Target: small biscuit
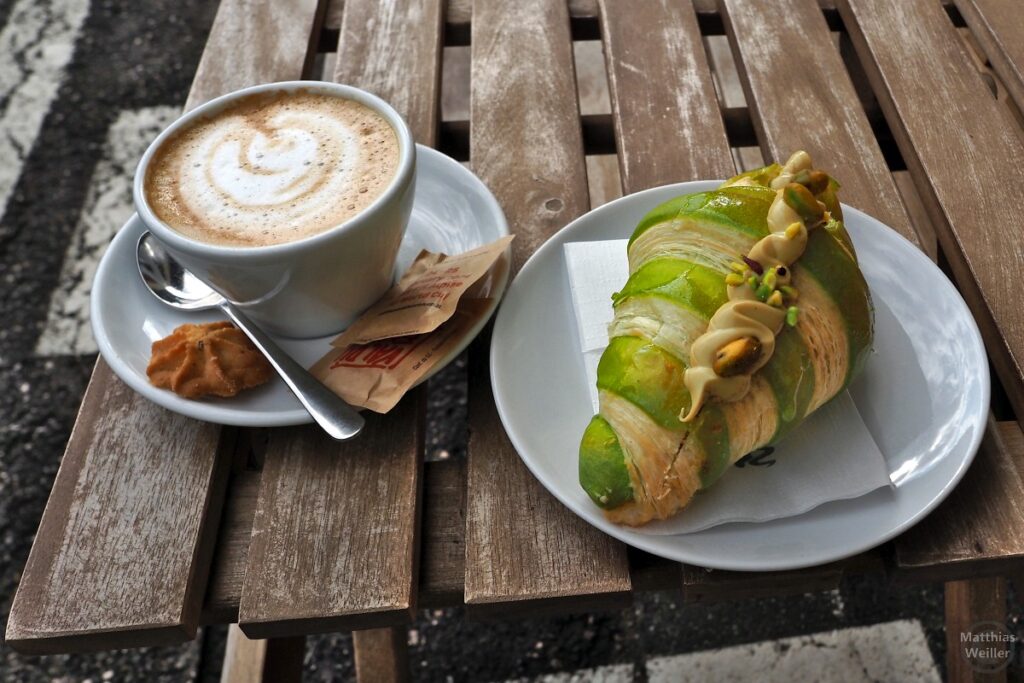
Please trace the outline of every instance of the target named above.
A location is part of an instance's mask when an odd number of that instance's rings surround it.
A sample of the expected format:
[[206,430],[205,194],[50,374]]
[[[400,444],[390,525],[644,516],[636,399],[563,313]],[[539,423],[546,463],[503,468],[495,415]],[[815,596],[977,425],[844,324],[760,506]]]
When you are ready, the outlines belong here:
[[243,390],[261,385],[269,380],[273,373],[272,368],[264,356],[241,331],[228,321],[200,324],[184,324],[175,329],[171,335],[153,343],[147,374],[152,385],[168,389],[185,398],[197,398],[210,395],[230,398]]

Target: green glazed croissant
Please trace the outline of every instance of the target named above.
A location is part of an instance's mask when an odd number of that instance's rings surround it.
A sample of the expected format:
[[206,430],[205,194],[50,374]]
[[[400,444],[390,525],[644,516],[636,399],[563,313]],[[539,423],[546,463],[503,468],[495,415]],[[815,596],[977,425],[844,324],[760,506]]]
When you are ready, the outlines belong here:
[[844,389],[864,364],[872,344],[873,318],[869,291],[843,223],[834,179],[813,167],[807,153],[797,152],[783,165],[775,164],[734,177],[717,189],[678,197],[653,209],[641,220],[628,243],[629,279],[613,297],[614,317],[598,370],[600,410],[585,429],[578,454],[581,487],[613,522],[635,525],[672,516],[685,507],[696,492],[713,484],[733,463],[752,450],[778,441],[815,410]]

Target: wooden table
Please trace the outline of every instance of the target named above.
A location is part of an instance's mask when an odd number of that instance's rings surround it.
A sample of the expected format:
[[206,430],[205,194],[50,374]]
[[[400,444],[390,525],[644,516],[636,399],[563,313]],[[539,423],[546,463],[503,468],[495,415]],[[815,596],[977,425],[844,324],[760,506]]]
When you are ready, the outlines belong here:
[[[883,572],[894,581],[946,581],[950,679],[967,681],[973,674],[958,654],[958,632],[977,621],[1004,618],[1005,578],[1024,568],[1024,319],[1020,274],[1024,264],[1024,205],[1019,164],[1024,158],[1024,20],[1015,0],[819,0],[568,0],[408,0],[274,0],[222,0],[185,108],[249,84],[297,78],[332,79],[375,91],[406,116],[418,141],[467,161],[501,201],[515,234],[515,268],[560,227],[589,209],[599,175],[612,194],[678,181],[729,176],[737,169],[802,148],[844,180],[843,200],[884,220],[948,268],[979,321],[996,374],[991,421],[977,460],[956,492],[924,522],[889,544],[852,559],[806,570],[760,574],[709,572],[636,552],[592,529],[553,499],[527,472],[501,429],[488,384],[486,338],[470,350],[468,460],[423,463],[426,390],[413,392],[388,416],[371,417],[363,436],[348,445],[331,442],[312,427],[254,431],[223,428],[178,417],[137,396],[98,361],[13,604],[6,631],[8,645],[27,654],[185,643],[203,623],[237,623],[229,642],[229,677],[272,680],[297,671],[304,634],[354,629],[357,672],[365,680],[403,679],[404,628],[417,608],[464,604],[473,618],[625,607],[636,590],[673,589],[692,602],[833,588],[845,573]],[[572,41],[603,42],[611,113],[579,111]],[[468,44],[471,75],[469,120],[443,120],[439,107],[444,62]],[[744,98],[715,97],[735,75],[736,64]],[[733,51],[708,51],[724,32]]]

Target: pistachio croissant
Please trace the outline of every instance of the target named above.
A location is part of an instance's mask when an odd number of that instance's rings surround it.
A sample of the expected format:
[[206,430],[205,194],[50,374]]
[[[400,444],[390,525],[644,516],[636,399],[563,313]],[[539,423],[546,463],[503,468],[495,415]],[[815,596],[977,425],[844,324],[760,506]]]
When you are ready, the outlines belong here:
[[872,341],[873,323],[870,295],[845,228],[836,194],[838,185],[829,175],[814,169],[807,153],[797,152],[782,166],[775,164],[734,177],[715,190],[682,196],[656,207],[640,221],[628,243],[630,278],[613,297],[615,314],[598,370],[600,409],[586,429],[579,448],[580,485],[612,521],[632,525],[670,517],[686,506],[697,491],[713,484],[738,458],[755,449],[778,441],[806,417],[845,388],[866,361]]

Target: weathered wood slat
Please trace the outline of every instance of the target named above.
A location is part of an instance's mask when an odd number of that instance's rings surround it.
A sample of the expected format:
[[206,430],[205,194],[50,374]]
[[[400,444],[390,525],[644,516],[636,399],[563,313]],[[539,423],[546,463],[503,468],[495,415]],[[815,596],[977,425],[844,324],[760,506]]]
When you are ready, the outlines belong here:
[[912,226],[919,239],[919,245],[922,249],[933,261],[937,259],[938,246],[936,236],[926,209],[918,193],[911,174],[905,170],[892,172],[893,180],[899,192]]
[[715,570],[709,571],[699,567],[683,565],[682,586],[684,600],[689,603],[706,603],[768,597],[774,597],[824,591],[836,588],[843,576],[843,563],[830,563],[825,565],[804,569],[781,572],[736,572]]
[[[22,651],[45,652],[121,647],[179,642],[195,637],[230,463],[230,449],[218,451],[219,429],[160,409],[125,387],[101,358],[97,363],[8,621],[7,641]],[[244,0],[224,0],[219,8],[185,107],[189,109],[225,92],[261,82],[301,77],[323,11],[316,0],[295,0],[251,6]],[[262,40],[273,32],[274,41]]]
[[[446,15],[446,23],[453,26],[464,26],[471,23],[473,0],[449,0]],[[571,19],[595,19],[599,14],[599,0],[563,0],[567,6]],[[718,13],[717,0],[692,0],[693,5],[697,12],[707,15],[712,15]],[[332,0],[329,12],[327,26],[340,26],[341,6],[345,0]],[[835,10],[836,0],[818,0],[819,7],[824,10]],[[953,0],[942,0],[944,4]]]
[[[765,158],[782,162],[796,149],[807,150],[818,166],[832,172],[842,183],[842,200],[871,214],[916,243],[921,243],[911,224],[839,52],[832,47],[829,29],[815,0],[784,0],[768,4],[747,0],[724,0],[721,4],[725,26],[736,57],[744,89]],[[809,54],[797,68],[783,67],[797,51]],[[934,256],[936,247],[932,244],[924,249]]]
[[[469,42],[469,27],[471,23],[473,0],[450,0],[446,4],[445,18],[446,30],[454,41],[446,37],[446,43],[463,45]],[[568,7],[570,18],[577,23],[593,23],[599,15],[598,0],[565,0]],[[712,33],[722,34],[721,26],[717,21],[719,12],[718,7],[718,0],[691,0],[695,9]],[[337,29],[341,24],[344,8],[345,0],[329,0],[325,24],[327,29]],[[818,5],[825,12],[834,14],[836,7],[836,0],[818,0]],[[953,5],[954,0],[939,0],[946,9]]]
[[691,3],[654,0],[626,3],[602,0],[599,5],[623,188],[626,194],[670,182],[729,177],[735,171],[696,17]]
[[949,582],[945,587],[945,610],[947,679],[948,683],[1006,683],[1007,671],[981,672],[966,655],[961,636],[976,629],[985,622],[1006,624],[1006,581],[1002,578],[988,578],[966,581]]
[[336,82],[351,84],[374,93],[385,99],[406,119],[417,142],[430,146],[436,145],[440,105],[440,79],[441,37],[443,13],[441,0],[419,0],[398,2],[394,0],[346,0],[334,76]]
[[367,424],[357,440],[338,444],[312,426],[273,430],[268,442],[239,610],[239,625],[250,639],[394,625],[409,620],[415,603],[419,488],[423,435],[421,391],[406,398],[386,416],[367,414]]
[[[473,0],[447,0],[444,22],[457,30],[463,30],[469,26],[472,13]],[[591,19],[597,16],[597,0],[566,0],[570,15],[575,18]],[[347,0],[330,0],[327,16],[326,26],[333,28],[340,26],[343,13],[343,8]]]
[[254,470],[244,470],[233,475],[227,489],[226,499],[218,533],[201,620],[203,624],[237,622],[239,605],[241,597],[261,477],[261,472]]
[[740,572],[716,570],[711,571],[684,565],[682,575],[683,595],[685,602],[702,603],[792,595],[836,589],[843,577],[849,575],[881,574],[886,569],[882,550],[877,548],[849,558],[818,566],[795,570],[774,572]]
[[299,683],[302,679],[302,672],[306,638],[299,637],[270,640],[249,640],[236,625],[232,624],[229,628],[223,665],[220,679],[221,683]]
[[1018,219],[1024,209],[1024,198],[1007,179],[1014,177],[1024,153],[1024,143],[1008,110],[992,98],[980,74],[975,70],[943,8],[927,0],[890,3],[867,0],[842,0],[840,11],[901,151],[913,175],[962,292],[980,326],[991,357],[1018,415],[1024,415],[1024,310],[1021,306],[1017,278],[1024,255],[1024,229]]
[[993,69],[999,76],[1003,85],[1020,110],[1024,111],[1024,19],[1020,3],[1014,0],[956,0],[955,4],[976,38],[981,45]]
[[[516,3],[482,0],[473,5],[471,127],[471,165],[498,198],[517,237],[512,245],[516,269],[548,236],[588,208],[588,194],[577,105],[567,11],[564,4],[532,0]],[[544,490],[519,459],[500,424],[489,386],[486,339],[471,351],[469,411],[470,429],[468,470],[465,603],[478,614],[489,610],[509,615],[516,609],[585,609],[595,602],[622,604],[631,588],[624,548],[571,513]]]
[[16,650],[33,653],[64,652],[183,642],[194,637],[230,458],[217,456],[218,428],[174,415],[133,393],[100,359],[90,383],[20,583],[7,625],[6,642]]
[[353,632],[353,647],[357,682],[362,683],[405,683],[410,677],[408,654],[408,633],[406,628],[392,627]]
[[186,109],[190,109],[213,97],[244,87],[268,82],[301,79],[313,62],[316,42],[321,28],[326,4],[315,0],[283,0],[272,2],[253,2],[249,0],[222,0],[194,78]]
[[465,573],[465,519],[466,475],[464,461],[452,459],[445,461],[433,462],[424,468],[423,523],[421,557],[419,607],[424,608],[441,607],[461,604],[463,600]]
[[944,580],[951,576],[977,576],[1002,574],[1012,569],[1019,571],[1024,564],[1024,536],[1021,531],[1024,520],[1024,482],[1020,469],[1024,464],[1024,438],[1017,423],[1005,422],[990,426],[975,461],[958,486],[938,508],[915,527],[898,538],[895,544],[896,569],[908,580]]
[[[445,607],[462,604],[465,573],[465,470],[463,462],[455,460],[426,463],[423,474],[422,530],[418,604],[424,608]],[[234,475],[229,486],[202,616],[202,624],[237,622],[262,472],[253,470],[245,470]]]
[[[418,544],[425,387],[407,398],[387,416],[371,416],[361,437],[345,444],[329,444],[311,428],[294,430],[287,436],[272,435],[267,451],[239,615],[240,627],[251,637],[347,628],[365,628],[406,622],[414,608],[418,578]],[[433,146],[437,133],[441,39],[441,0],[399,3],[388,0],[346,0],[334,79],[372,91],[392,103],[408,122],[418,142]]]

